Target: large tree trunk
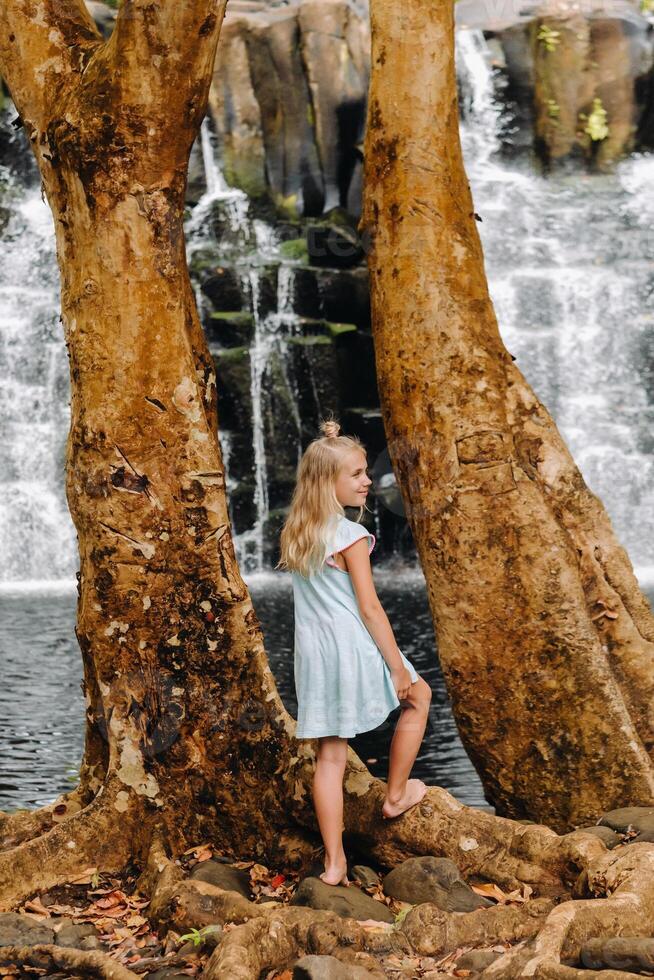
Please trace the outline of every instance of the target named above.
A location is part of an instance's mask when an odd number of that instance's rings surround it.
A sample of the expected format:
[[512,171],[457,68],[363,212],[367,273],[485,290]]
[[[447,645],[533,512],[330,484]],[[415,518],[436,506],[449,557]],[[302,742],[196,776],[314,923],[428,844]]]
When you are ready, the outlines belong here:
[[362,228],[373,238],[369,260],[378,380],[390,451],[425,574],[442,665],[462,739],[481,776],[487,796],[503,814],[539,819],[563,830],[593,820],[607,807],[654,802],[652,703],[654,694],[654,620],[601,504],[587,488],[554,425],[502,344],[488,291],[474,209],[461,157],[454,64],[452,4],[407,0],[400,8],[389,0],[372,0],[372,74],[366,147],[366,192]]
[[[196,311],[186,263],[182,220],[188,156],[205,111],[214,56],[226,0],[191,0],[156,4],[127,0],[120,8],[114,33],[106,43],[99,37],[81,2],[40,3],[38,19],[27,0],[8,0],[0,14],[0,62],[33,147],[54,217],[62,290],[62,318],[70,362],[72,393],[66,493],[79,538],[80,562],[77,634],[83,658],[88,733],[80,786],[65,804],[67,820],[47,830],[47,862],[38,839],[17,863],[25,889],[57,880],[80,862],[118,866],[131,854],[144,854],[154,821],[164,826],[173,851],[208,836],[219,845],[251,856],[270,849],[289,820],[283,800],[292,726],[276,692],[253,607],[236,563],[227,512],[223,466],[217,436],[215,374]],[[0,895],[16,885],[16,866],[0,864]],[[12,843],[45,829],[32,817],[29,828],[9,833]],[[74,820],[80,828],[69,851],[65,848]]]

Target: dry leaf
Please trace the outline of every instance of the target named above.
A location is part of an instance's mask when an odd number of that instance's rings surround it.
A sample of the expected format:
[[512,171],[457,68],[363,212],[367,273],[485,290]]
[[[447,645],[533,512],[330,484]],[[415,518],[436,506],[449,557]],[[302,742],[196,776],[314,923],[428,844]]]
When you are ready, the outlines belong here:
[[25,902],[23,906],[24,910],[35,913],[44,917],[50,917],[50,910],[44,906],[39,896],[37,896],[32,900]]
[[372,919],[368,919],[366,920],[360,920],[359,925],[368,930],[374,929],[378,929],[381,931],[388,931],[392,929],[394,924]]
[[206,842],[198,845],[196,845],[183,852],[183,856],[195,853],[207,849],[211,849],[212,851],[213,846],[210,842]]

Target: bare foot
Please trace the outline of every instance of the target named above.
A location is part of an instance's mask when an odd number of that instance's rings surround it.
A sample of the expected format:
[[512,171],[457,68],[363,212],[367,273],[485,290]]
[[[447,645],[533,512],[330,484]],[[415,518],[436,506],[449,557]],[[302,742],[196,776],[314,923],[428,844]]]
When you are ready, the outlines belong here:
[[347,877],[347,865],[329,867],[322,873],[319,876],[322,881],[329,885],[343,885],[348,886],[350,883]]
[[391,819],[399,816],[423,800],[428,788],[421,780],[415,779],[408,780],[405,792],[401,798],[397,801],[391,802],[386,798],[382,808],[382,815],[384,819]]

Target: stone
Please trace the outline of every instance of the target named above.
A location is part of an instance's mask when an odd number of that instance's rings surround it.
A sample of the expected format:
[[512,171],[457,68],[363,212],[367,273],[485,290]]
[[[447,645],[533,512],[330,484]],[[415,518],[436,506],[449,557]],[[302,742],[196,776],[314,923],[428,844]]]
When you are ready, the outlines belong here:
[[654,973],[654,938],[648,937],[614,937],[612,938],[596,938],[588,940],[581,947],[579,958],[580,965],[591,970],[607,969],[635,973],[645,972]]
[[89,939],[95,939],[99,943],[98,939],[99,933],[94,925],[86,923],[75,923],[69,920],[65,920],[59,927],[55,929],[55,940],[56,944],[63,947],[76,948],[89,948],[89,945],[82,947],[81,943]]
[[0,946],[30,946],[40,944],[53,944],[55,935],[54,928],[38,917],[27,914],[21,914],[13,912],[0,913]]
[[591,834],[597,837],[605,843],[607,849],[612,849],[622,842],[622,837],[608,826],[591,826],[578,828],[586,833]]
[[457,970],[468,970],[474,973],[481,972],[498,958],[503,955],[501,952],[488,949],[473,949],[463,954],[456,962],[456,966]]
[[327,3],[322,0],[306,0],[299,7],[298,18],[302,59],[309,85],[314,118],[315,136],[321,162],[325,196],[325,211],[341,203],[357,162],[356,148],[364,136],[369,69],[369,26],[367,20],[347,0],[333,0]]
[[183,980],[183,978],[187,978],[190,974],[184,972],[182,967],[169,966],[167,967],[162,967],[152,972],[145,975],[146,980]]
[[203,324],[206,338],[210,346],[215,345],[224,348],[249,346],[252,342],[254,331],[254,318],[252,313],[248,311],[233,311],[229,312],[213,312],[204,318]]
[[298,960],[293,969],[292,980],[369,980],[375,975],[366,969],[350,963],[343,963],[334,956],[326,955],[307,955]]
[[209,109],[222,151],[224,176],[229,185],[239,187],[255,200],[267,194],[266,160],[261,111],[252,83],[250,72],[248,46],[248,30],[249,18],[244,13],[232,14],[233,5],[229,3],[214,63],[214,72],[209,95]]
[[352,878],[358,881],[363,887],[374,887],[381,884],[381,876],[371,868],[364,865],[356,865],[351,870],[351,874]]
[[351,323],[365,329],[370,328],[370,302],[367,269],[361,265],[350,269],[322,269],[311,266],[295,266],[293,270],[295,305],[295,310],[300,316],[320,318],[333,322]]
[[632,838],[630,842],[654,842],[654,807],[628,807],[613,810],[603,814],[598,822],[599,826],[608,827],[617,832],[623,834],[632,829],[638,832],[637,836]]
[[295,336],[288,339],[289,366],[297,394],[297,409],[302,428],[302,441],[304,445],[314,437],[317,430],[319,418],[329,412],[334,412],[338,417],[341,407],[337,352],[334,344],[329,337],[323,335],[306,336]]
[[310,224],[307,230],[307,248],[310,264],[317,267],[348,268],[359,264],[364,256],[362,243],[355,228],[343,223],[336,224],[325,221],[317,224]]
[[367,895],[355,886],[330,886],[318,878],[310,877],[304,879],[299,885],[291,902],[292,905],[332,911],[344,918],[353,918],[362,921],[368,919],[390,923],[394,922],[394,916],[388,907]]
[[432,903],[442,910],[450,912],[466,912],[493,905],[491,901],[476,894],[464,880],[455,864],[449,859],[430,856],[409,858],[383,878],[383,887],[385,894],[413,905]]
[[224,890],[236,892],[248,899],[251,899],[250,876],[246,871],[215,860],[209,859],[198,864],[193,868],[190,875],[191,879],[208,883]]
[[265,17],[249,17],[247,39],[250,74],[253,89],[261,110],[261,124],[266,156],[266,175],[270,193],[281,213],[292,215],[320,215],[324,205],[324,186],[316,142],[309,91],[299,46],[299,30],[296,10],[288,7],[267,10]]
[[217,311],[241,311],[246,305],[246,299],[240,275],[233,267],[223,266],[214,269],[214,274],[208,276],[201,282],[201,291],[210,301]]
[[[214,351],[213,356],[217,378],[218,407],[221,426],[228,430],[235,430],[241,433],[248,433],[251,443],[252,421],[252,409],[250,355],[249,349],[245,346]],[[238,476],[232,472],[232,476]]]
[[298,459],[298,448],[301,436],[301,420],[297,411],[296,398],[287,369],[288,359],[278,347],[272,350],[268,357],[262,380],[261,414],[264,437],[267,473],[269,481],[268,503],[270,508],[288,505],[295,482]]

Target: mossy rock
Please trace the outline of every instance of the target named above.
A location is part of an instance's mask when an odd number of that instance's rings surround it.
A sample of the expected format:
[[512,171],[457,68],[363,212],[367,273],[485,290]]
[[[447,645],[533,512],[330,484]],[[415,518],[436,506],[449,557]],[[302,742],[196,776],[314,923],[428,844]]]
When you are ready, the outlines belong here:
[[306,336],[294,336],[288,338],[288,343],[294,345],[306,346],[325,345],[329,345],[333,342],[330,337],[319,334]]
[[323,321],[327,330],[328,330],[330,335],[334,338],[357,331],[357,325],[350,323],[343,323],[328,321]]
[[334,322],[322,319],[307,317],[302,317],[300,320],[300,325],[303,337],[314,337],[318,335],[323,335],[334,339],[352,332],[356,332],[357,328],[355,324]]
[[309,255],[306,238],[297,238],[284,241],[280,246],[280,252],[284,258],[293,261],[298,261],[308,265],[309,259]]
[[247,346],[251,343],[254,332],[254,317],[252,313],[247,311],[230,311],[226,312],[212,312],[204,321],[205,334],[210,345],[216,344],[224,348],[237,348]]

